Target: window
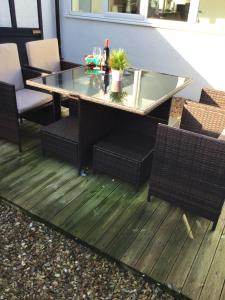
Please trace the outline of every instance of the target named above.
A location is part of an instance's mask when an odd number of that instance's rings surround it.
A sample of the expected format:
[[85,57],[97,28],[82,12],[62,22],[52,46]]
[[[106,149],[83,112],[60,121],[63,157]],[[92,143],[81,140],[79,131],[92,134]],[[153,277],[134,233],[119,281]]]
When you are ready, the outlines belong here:
[[136,22],[148,22],[152,23],[154,19],[159,19],[179,21],[191,23],[197,23],[225,25],[225,0],[152,0],[72,0],[72,12],[76,15],[85,15],[89,17],[100,18],[106,20],[111,18],[120,20],[120,22],[126,21],[130,18]]
[[149,1],[148,12],[148,17],[150,18],[165,19],[170,20],[187,21],[188,17],[189,9],[190,5],[190,1],[180,0],[151,0]]
[[132,15],[141,15],[148,18],[166,19],[173,20],[187,21],[188,17],[189,10],[190,4],[190,0],[72,0],[72,11],[82,13],[94,13],[99,14],[114,13],[114,17],[115,13]]
[[15,9],[17,22],[17,26],[21,28],[23,27],[26,28],[38,28],[39,26],[38,14],[37,13],[38,7],[37,0],[14,0],[15,5]]
[[103,13],[104,8],[104,0],[72,0],[72,11],[80,12],[93,13]]
[[109,11],[111,12],[128,13],[135,14],[139,14],[140,12],[140,0],[109,0]]
[[11,21],[10,10],[8,0],[1,0],[0,3],[0,27],[11,27],[12,23],[11,25]]

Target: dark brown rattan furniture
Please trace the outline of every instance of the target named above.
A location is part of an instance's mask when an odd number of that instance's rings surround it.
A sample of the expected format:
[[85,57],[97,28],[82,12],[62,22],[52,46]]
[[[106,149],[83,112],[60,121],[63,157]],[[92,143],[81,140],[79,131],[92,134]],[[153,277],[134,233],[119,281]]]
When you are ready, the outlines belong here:
[[155,140],[156,130],[159,119],[154,118],[147,116],[137,116],[130,113],[121,113],[117,115],[117,126],[111,133],[94,145],[93,166],[93,171],[103,173],[133,184],[137,190],[141,184],[149,177],[151,168],[152,157]]
[[[5,82],[0,82],[0,137],[14,143],[18,144],[19,149],[20,153],[22,150],[21,133],[21,129],[19,120],[23,119],[27,119],[38,123],[43,124],[43,116],[39,112],[45,113],[45,108],[52,113],[51,121],[53,121],[54,116],[53,115],[53,106],[52,102],[43,105],[30,110],[23,113],[18,112],[16,96],[15,86]],[[30,79],[41,75],[36,71],[34,71],[23,68],[22,71],[24,82],[28,79]],[[44,120],[45,122],[48,120]]]
[[108,133],[112,128],[114,121],[114,110],[110,108],[81,100],[77,99],[72,101],[77,101],[78,113],[78,117],[71,115],[71,116],[60,120],[41,129],[41,136],[43,153],[58,158],[76,165],[80,171],[91,163],[93,150],[93,144]]
[[215,106],[220,108],[225,109],[225,91],[221,91],[213,89],[208,88],[204,88],[203,90],[202,88],[200,99],[200,103],[202,103]]
[[181,124],[181,129],[174,128],[160,124],[158,127],[157,135],[153,158],[153,163],[150,181],[149,193],[148,200],[152,196],[158,197],[191,212],[213,221],[213,230],[215,229],[221,212],[225,197],[225,142],[217,138],[225,127],[225,115],[220,109],[202,104],[187,102],[184,107]]
[[[38,122],[43,120],[42,116],[36,113],[46,107],[51,113],[51,122],[54,116],[53,106],[53,97],[48,93],[41,91],[36,88],[28,88],[26,85],[26,80],[37,77],[41,75],[39,72],[21,67],[19,59],[17,45],[13,43],[9,43],[5,44],[0,44],[0,137],[18,144],[20,152],[22,151],[20,130],[20,121],[24,118]],[[41,116],[40,120],[37,118]]]
[[71,116],[60,120],[42,128],[40,132],[41,134],[42,148],[44,155],[48,155],[56,157],[75,165],[78,163],[78,143],[79,139],[78,132],[78,122],[77,118]]
[[[82,65],[75,63],[66,61],[61,59],[59,53],[58,41],[55,37],[54,39],[41,40],[29,42],[26,45],[27,53],[29,64],[29,68],[36,70],[42,73],[49,74],[56,72],[63,71],[77,67]],[[73,101],[66,97],[61,97],[61,105],[70,109],[70,114],[77,115],[77,103]]]

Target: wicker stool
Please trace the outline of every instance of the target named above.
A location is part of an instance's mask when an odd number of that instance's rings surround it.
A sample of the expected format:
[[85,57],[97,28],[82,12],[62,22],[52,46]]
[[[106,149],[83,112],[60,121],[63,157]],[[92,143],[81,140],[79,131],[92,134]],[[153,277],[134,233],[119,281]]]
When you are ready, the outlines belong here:
[[67,117],[51,124],[51,125],[45,127],[41,129],[41,136],[43,153],[49,155],[53,156],[74,164],[78,164],[78,120],[74,117]]
[[144,135],[139,134],[129,131],[115,131],[96,144],[94,146],[93,168],[95,172],[100,172],[105,173],[111,176],[116,177],[135,185],[136,189],[149,177],[151,169],[151,165],[154,143],[154,139]]

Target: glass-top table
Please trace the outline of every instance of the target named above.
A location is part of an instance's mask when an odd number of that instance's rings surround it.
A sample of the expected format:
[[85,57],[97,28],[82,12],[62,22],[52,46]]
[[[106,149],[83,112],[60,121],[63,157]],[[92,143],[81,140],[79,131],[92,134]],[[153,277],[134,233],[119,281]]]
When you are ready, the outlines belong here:
[[146,115],[160,105],[169,99],[175,94],[192,82],[190,78],[160,73],[139,69],[128,69],[124,72],[122,82],[120,86],[112,82],[112,77],[110,73],[109,74],[96,70],[91,70],[85,67],[79,67],[33,79],[27,81],[27,85],[33,86],[53,92],[66,95],[72,98],[75,97],[79,97],[80,99],[89,101],[127,111],[142,115]]

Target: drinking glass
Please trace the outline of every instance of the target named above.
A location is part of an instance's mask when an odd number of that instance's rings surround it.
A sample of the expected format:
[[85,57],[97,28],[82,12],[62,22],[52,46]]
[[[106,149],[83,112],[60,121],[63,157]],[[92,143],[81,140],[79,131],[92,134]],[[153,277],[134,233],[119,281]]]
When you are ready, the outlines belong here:
[[99,56],[100,59],[101,55],[102,52],[100,47],[94,47],[93,50],[93,56]]
[[93,50],[93,55],[95,59],[95,62],[97,67],[101,65],[101,57],[102,51],[100,47],[94,47]]

